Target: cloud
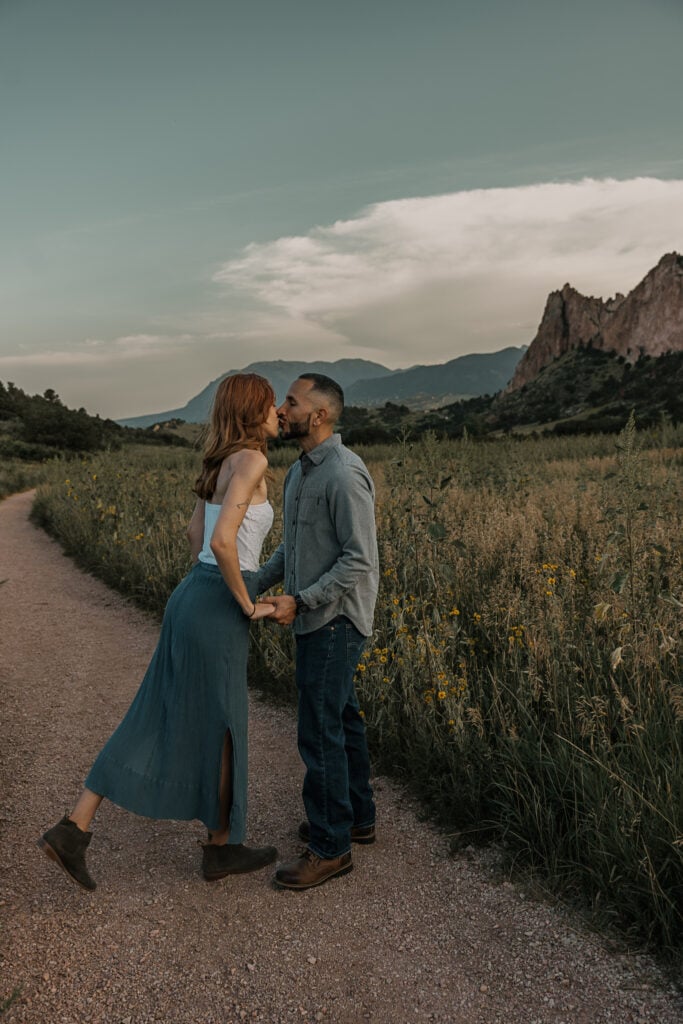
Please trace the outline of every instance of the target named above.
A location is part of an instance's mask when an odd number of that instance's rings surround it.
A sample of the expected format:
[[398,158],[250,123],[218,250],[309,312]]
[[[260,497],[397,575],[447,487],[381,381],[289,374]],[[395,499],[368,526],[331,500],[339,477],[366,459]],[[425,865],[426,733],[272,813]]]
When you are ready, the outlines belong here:
[[119,337],[112,343],[112,352],[113,358],[121,357],[130,358],[145,358],[150,355],[155,355],[160,352],[167,353],[190,346],[195,342],[194,334],[168,335],[136,334]]
[[224,264],[213,278],[225,291],[201,309],[172,310],[140,322],[139,332],[112,338],[92,337],[75,344],[62,338],[49,349],[33,346],[0,356],[0,380],[16,380],[26,391],[55,388],[67,403],[119,416],[179,407],[215,377],[258,360],[363,357],[394,367],[444,361],[459,355],[530,343],[536,331],[548,293],[569,282],[585,294],[607,296],[630,290],[665,252],[681,247],[680,226],[683,221],[683,181],[638,178],[622,181],[606,179],[460,192],[374,204],[350,219],[312,228],[308,233],[248,246],[238,258]]
[[319,338],[384,353],[392,363],[431,362],[459,354],[530,342],[540,321],[546,295],[568,281],[587,294],[609,295],[630,290],[665,252],[680,246],[680,232],[675,229],[683,221],[683,181],[637,178],[625,181],[609,179],[468,191],[375,204],[351,219],[312,229],[308,234],[248,246],[240,258],[229,261],[214,275],[214,281],[256,299],[282,321],[319,329]]
[[192,394],[204,387],[210,377],[206,366],[207,348],[202,338],[189,334],[168,335],[136,334],[107,339],[89,338],[68,348],[31,350],[0,356],[0,380],[13,380],[28,393],[42,392],[48,387],[56,390],[66,404],[75,407],[85,406],[91,411],[107,416],[126,416],[183,405]]
[[196,339],[191,335],[167,336],[142,334],[119,337],[109,341],[94,338],[90,338],[68,350],[42,350],[4,356],[0,356],[0,368],[44,367],[107,366],[121,361],[144,360],[152,357],[156,359],[160,353],[168,354],[193,344]]
[[98,357],[81,351],[41,351],[21,354],[13,354],[5,356],[0,356],[0,371],[34,367],[66,367],[80,365],[86,362],[94,362]]
[[[243,367],[251,362],[276,358],[316,358],[321,331],[315,326],[300,328],[295,322],[259,312],[243,321],[235,317],[245,329],[168,333],[145,333],[118,336],[112,339],[90,338],[69,348],[19,350],[13,354],[0,356],[0,380],[13,381],[30,394],[52,388],[72,407],[86,406],[90,411],[119,418],[180,408],[212,380],[229,370]],[[220,317],[207,318],[215,329]],[[199,328],[207,326],[199,317]]]

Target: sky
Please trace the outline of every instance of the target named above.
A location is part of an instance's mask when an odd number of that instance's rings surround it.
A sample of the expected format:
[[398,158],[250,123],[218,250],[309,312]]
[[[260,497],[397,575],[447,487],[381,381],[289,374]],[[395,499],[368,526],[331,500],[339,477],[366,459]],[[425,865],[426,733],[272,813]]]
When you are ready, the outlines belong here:
[[182,0],[0,0],[0,378],[35,394],[52,387],[67,405],[117,419],[180,407],[220,374],[263,360],[365,358],[395,369],[530,343],[536,331],[548,293],[569,282],[584,293],[605,297],[630,291],[666,251],[683,251],[683,0],[344,0]]

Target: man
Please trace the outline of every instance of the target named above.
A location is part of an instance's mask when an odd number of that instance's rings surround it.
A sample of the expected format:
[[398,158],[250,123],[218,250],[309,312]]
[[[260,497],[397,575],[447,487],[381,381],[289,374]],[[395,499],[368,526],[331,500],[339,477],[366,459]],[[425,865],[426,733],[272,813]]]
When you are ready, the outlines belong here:
[[304,890],[352,870],[351,841],[367,844],[375,840],[375,808],[369,778],[370,769],[365,730],[352,679],[366,639],[371,633],[379,577],[374,511],[374,484],[362,460],[343,445],[333,429],[343,410],[344,394],[338,383],[321,374],[304,373],[292,384],[278,413],[283,439],[297,439],[303,452],[286,477],[284,487],[283,542],[259,572],[258,587],[261,592],[284,579],[285,594],[267,599],[276,606],[271,618],[282,625],[293,625],[296,641],[296,677],[299,701],[298,745],[306,770],[302,793],[308,821],[301,823],[299,835],[308,845],[301,858],[281,865],[274,876],[277,886]]

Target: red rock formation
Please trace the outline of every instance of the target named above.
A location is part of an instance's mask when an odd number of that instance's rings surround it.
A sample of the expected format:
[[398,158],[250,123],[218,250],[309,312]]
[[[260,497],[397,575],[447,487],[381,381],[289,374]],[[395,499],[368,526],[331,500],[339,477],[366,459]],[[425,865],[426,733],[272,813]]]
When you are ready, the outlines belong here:
[[656,357],[671,351],[683,350],[683,257],[674,252],[666,255],[626,297],[620,294],[609,300],[583,296],[568,284],[549,295],[537,334],[519,363],[506,391],[516,390],[537,376],[540,370],[571,349],[589,345],[624,357],[634,363],[642,354]]

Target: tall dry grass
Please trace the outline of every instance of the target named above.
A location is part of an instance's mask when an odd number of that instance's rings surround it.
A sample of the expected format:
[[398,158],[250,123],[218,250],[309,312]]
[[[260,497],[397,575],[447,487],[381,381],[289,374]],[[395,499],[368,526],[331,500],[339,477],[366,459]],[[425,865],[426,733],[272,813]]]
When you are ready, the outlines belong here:
[[12,494],[31,489],[48,478],[44,463],[33,462],[8,458],[4,458],[0,453],[0,500]]
[[[680,949],[683,937],[683,681],[681,677],[681,432],[668,427],[639,439],[631,421],[616,443],[613,437],[440,442],[431,437],[362,452],[378,483],[377,517],[382,573],[374,635],[358,668],[358,685],[376,762],[408,782],[458,843],[495,836],[513,859],[538,867],[564,893],[581,893],[633,935],[663,949]],[[35,517],[85,566],[146,606],[159,610],[188,564],[184,529],[193,501],[190,489],[197,458],[179,450],[95,457],[55,474],[36,502]],[[292,697],[292,639],[287,633],[265,624],[254,631],[253,676],[278,695]],[[276,505],[289,456],[280,455],[273,488]],[[277,528],[268,540],[269,549],[279,540]]]

